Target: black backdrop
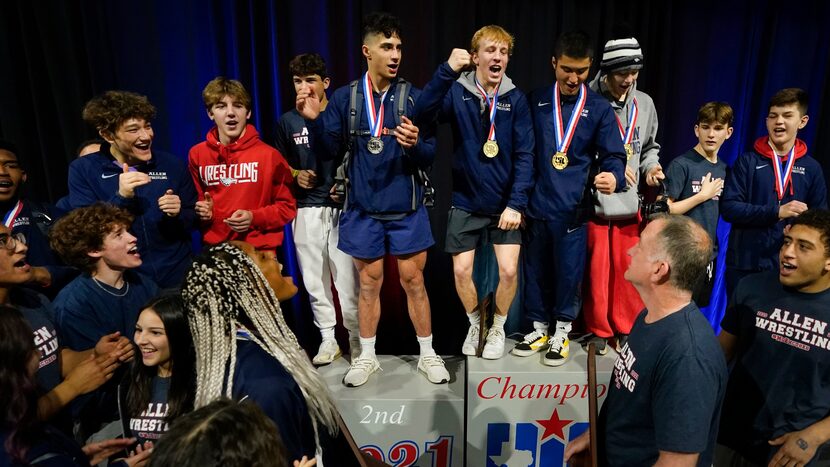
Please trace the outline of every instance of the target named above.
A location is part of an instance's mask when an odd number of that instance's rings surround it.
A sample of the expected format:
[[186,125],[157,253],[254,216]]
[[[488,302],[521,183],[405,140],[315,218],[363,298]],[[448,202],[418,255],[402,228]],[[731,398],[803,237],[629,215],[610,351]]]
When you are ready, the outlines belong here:
[[[566,30],[583,28],[595,37],[599,56],[602,44],[613,36],[634,35],[642,45],[646,60],[638,86],[654,98],[659,116],[663,165],[696,143],[691,127],[697,108],[707,100],[726,100],[736,109],[735,134],[721,152],[729,163],[763,131],[767,98],[780,87],[802,87],[810,92],[810,123],[801,136],[828,172],[825,154],[830,150],[830,26],[830,2],[797,0],[787,2],[710,0],[690,1],[440,1],[393,2],[372,0],[236,1],[158,0],[139,2],[104,0],[45,1],[13,0],[0,4],[0,137],[16,141],[28,163],[30,197],[53,201],[66,193],[67,165],[77,144],[95,133],[80,120],[81,107],[91,96],[109,89],[126,89],[146,94],[158,109],[155,145],[184,157],[210,126],[199,96],[205,83],[219,74],[241,79],[254,96],[254,123],[270,142],[277,117],[293,105],[293,91],[286,64],[294,54],[317,50],[327,59],[334,87],[346,84],[362,72],[359,31],[361,16],[374,10],[386,10],[402,18],[404,50],[401,74],[420,87],[426,83],[438,63],[446,59],[452,47],[467,47],[472,33],[484,24],[498,23],[516,35],[516,48],[507,72],[525,91],[551,83],[550,54],[555,37]],[[454,292],[449,257],[432,250],[427,271],[439,351],[457,350],[457,336],[464,335],[463,316]],[[433,171],[439,191],[439,206],[432,213],[435,239],[443,238],[449,191],[449,143],[444,136],[439,147],[439,159]],[[402,295],[393,284],[384,291],[384,307],[406,310]],[[386,313],[381,327],[399,329],[406,321],[405,313]],[[394,351],[415,351],[414,339],[382,338],[378,349],[388,349],[399,341],[414,342]],[[295,323],[302,338],[309,331],[309,320]]]

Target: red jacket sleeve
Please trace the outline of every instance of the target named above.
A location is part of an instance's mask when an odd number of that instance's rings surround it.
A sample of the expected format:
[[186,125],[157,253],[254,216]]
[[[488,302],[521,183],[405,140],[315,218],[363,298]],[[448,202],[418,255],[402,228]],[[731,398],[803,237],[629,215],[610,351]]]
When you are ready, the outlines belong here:
[[293,220],[296,216],[297,210],[296,201],[291,191],[291,187],[294,180],[287,162],[278,151],[274,150],[274,168],[271,183],[271,203],[252,211],[253,216],[252,227],[257,230],[271,230],[283,227]]

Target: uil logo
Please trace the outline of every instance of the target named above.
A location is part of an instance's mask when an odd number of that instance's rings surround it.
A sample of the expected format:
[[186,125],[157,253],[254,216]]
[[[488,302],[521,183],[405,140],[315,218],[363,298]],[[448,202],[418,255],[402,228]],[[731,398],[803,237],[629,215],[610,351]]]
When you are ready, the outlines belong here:
[[487,453],[486,467],[539,467],[562,466],[564,450],[568,442],[581,434],[588,429],[588,423],[561,418],[555,408],[549,418],[530,422],[512,424],[508,423],[492,423],[488,424],[486,445]]

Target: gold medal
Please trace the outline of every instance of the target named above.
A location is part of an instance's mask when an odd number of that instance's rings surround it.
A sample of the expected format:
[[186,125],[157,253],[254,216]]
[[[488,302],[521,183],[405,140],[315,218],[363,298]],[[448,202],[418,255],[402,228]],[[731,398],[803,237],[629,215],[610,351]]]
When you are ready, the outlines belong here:
[[631,157],[634,153],[632,145],[629,143],[625,143],[624,146],[627,157],[627,160],[631,158]]
[[499,150],[498,144],[493,140],[487,140],[483,146],[483,152],[486,157],[490,158],[494,158],[498,154]]
[[564,170],[568,165],[569,161],[566,153],[562,152],[557,152],[552,158],[552,164],[555,169],[560,170]]

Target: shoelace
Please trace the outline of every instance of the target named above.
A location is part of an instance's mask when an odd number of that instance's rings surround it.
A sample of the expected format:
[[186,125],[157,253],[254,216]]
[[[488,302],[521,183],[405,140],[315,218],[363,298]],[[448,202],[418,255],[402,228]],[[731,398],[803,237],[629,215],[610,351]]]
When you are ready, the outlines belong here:
[[524,342],[528,343],[532,343],[541,338],[545,336],[544,332],[537,329],[538,330],[535,330],[529,334],[525,335],[524,340]]
[[425,356],[421,357],[425,366],[431,366],[444,365],[444,361],[443,360],[440,356],[434,355],[428,355],[430,356]]
[[550,349],[559,352],[561,351],[564,345],[564,342],[565,338],[560,336],[553,336],[550,341],[551,345]]
[[505,336],[502,328],[498,328],[494,327],[492,328],[491,328],[488,334],[487,338],[488,342],[491,338],[491,337],[495,339],[498,338],[504,339]]
[[367,358],[358,358],[354,360],[351,366],[352,371],[356,369],[359,370],[368,371],[372,369],[374,365],[375,361],[371,359]]

